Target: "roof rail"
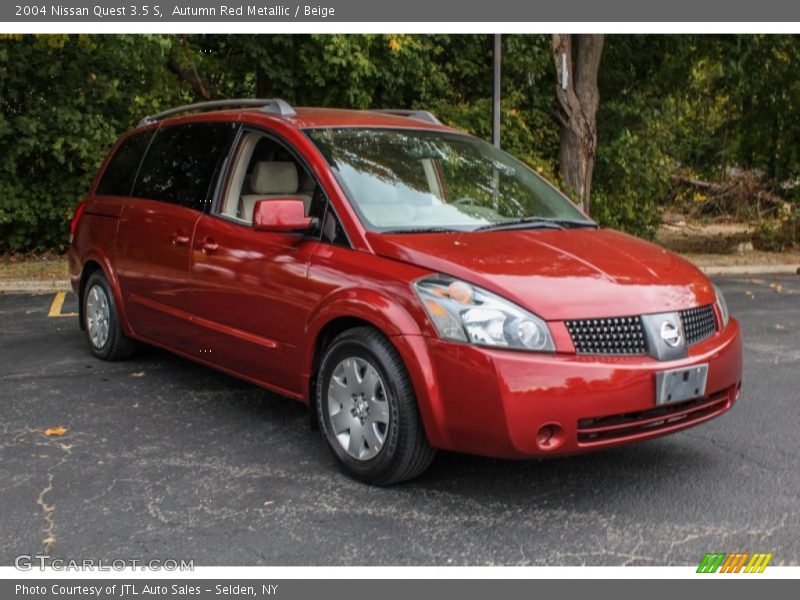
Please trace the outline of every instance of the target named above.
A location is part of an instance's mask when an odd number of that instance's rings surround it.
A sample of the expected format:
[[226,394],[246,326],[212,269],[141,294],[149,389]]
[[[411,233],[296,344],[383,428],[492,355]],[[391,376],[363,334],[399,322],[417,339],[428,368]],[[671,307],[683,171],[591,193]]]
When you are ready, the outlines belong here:
[[283,116],[295,116],[296,112],[288,102],[278,98],[268,99],[241,98],[243,99],[229,99],[208,101],[179,106],[151,115],[146,116],[138,122],[140,127],[153,123],[173,115],[190,112],[196,112],[214,109],[242,107],[260,107],[261,112]]
[[439,125],[443,123],[434,115],[430,112],[426,110],[400,109],[372,109],[372,112],[375,112],[406,117]]

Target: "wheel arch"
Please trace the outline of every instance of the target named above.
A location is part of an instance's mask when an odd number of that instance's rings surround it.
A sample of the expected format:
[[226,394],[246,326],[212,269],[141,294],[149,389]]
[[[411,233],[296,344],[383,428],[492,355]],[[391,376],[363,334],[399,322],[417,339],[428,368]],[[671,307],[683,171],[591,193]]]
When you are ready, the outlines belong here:
[[386,335],[401,357],[411,379],[423,423],[431,443],[436,444],[442,439],[443,432],[438,418],[441,399],[433,381],[433,368],[427,349],[422,328],[413,315],[392,298],[371,289],[360,295],[352,290],[347,293],[341,293],[321,304],[309,320],[305,338],[303,386],[304,400],[309,404],[311,425],[316,427],[316,416],[313,402],[318,368],[325,350],[334,338],[341,333],[354,327],[369,326]]
[[404,334],[420,334],[420,328],[413,316],[398,302],[387,294],[372,289],[348,288],[338,290],[321,300],[310,315],[305,329],[303,357],[303,371],[306,382],[304,389],[307,402],[312,400],[313,380],[320,357],[326,346],[335,336],[352,327],[363,326],[371,326],[389,337]]
[[90,253],[85,258],[82,265],[78,289],[79,324],[81,329],[85,329],[83,298],[85,291],[85,287],[92,274],[99,271],[104,275],[112,290],[115,305],[123,330],[126,335],[131,335],[131,329],[128,323],[127,317],[118,280],[107,258],[97,253]]

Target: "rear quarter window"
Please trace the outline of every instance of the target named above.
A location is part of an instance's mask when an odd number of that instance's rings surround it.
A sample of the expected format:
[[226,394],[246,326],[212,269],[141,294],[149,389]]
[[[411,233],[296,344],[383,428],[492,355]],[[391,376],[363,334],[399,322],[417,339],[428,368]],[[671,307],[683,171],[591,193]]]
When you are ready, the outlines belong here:
[[160,128],[150,146],[135,183],[132,196],[167,202],[202,211],[213,195],[215,184],[225,158],[230,150],[238,125],[231,122],[215,122],[168,126]]
[[95,192],[98,195],[129,196],[132,191],[137,173],[143,157],[154,134],[154,130],[149,130],[144,132],[136,133],[126,138],[119,146],[107,165],[102,175]]

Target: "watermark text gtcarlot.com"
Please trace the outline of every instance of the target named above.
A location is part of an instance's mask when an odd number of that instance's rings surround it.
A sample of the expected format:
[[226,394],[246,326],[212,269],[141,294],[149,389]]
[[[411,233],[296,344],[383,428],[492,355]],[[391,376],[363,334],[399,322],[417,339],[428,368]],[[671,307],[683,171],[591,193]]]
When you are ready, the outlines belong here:
[[14,564],[15,568],[22,571],[28,571],[36,569],[42,570],[67,571],[122,571],[130,569],[136,570],[171,571],[194,571],[194,561],[182,559],[113,559],[109,560],[99,559],[66,559],[52,558],[47,554],[23,554],[15,557]]

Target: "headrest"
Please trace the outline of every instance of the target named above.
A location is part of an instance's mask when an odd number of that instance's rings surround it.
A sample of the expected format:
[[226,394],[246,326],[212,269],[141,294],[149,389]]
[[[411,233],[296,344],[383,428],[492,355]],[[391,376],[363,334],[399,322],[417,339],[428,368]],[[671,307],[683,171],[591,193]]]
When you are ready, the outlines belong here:
[[250,186],[253,193],[270,195],[281,194],[293,194],[297,192],[298,186],[298,175],[296,165],[292,162],[263,161],[256,163],[251,177]]

